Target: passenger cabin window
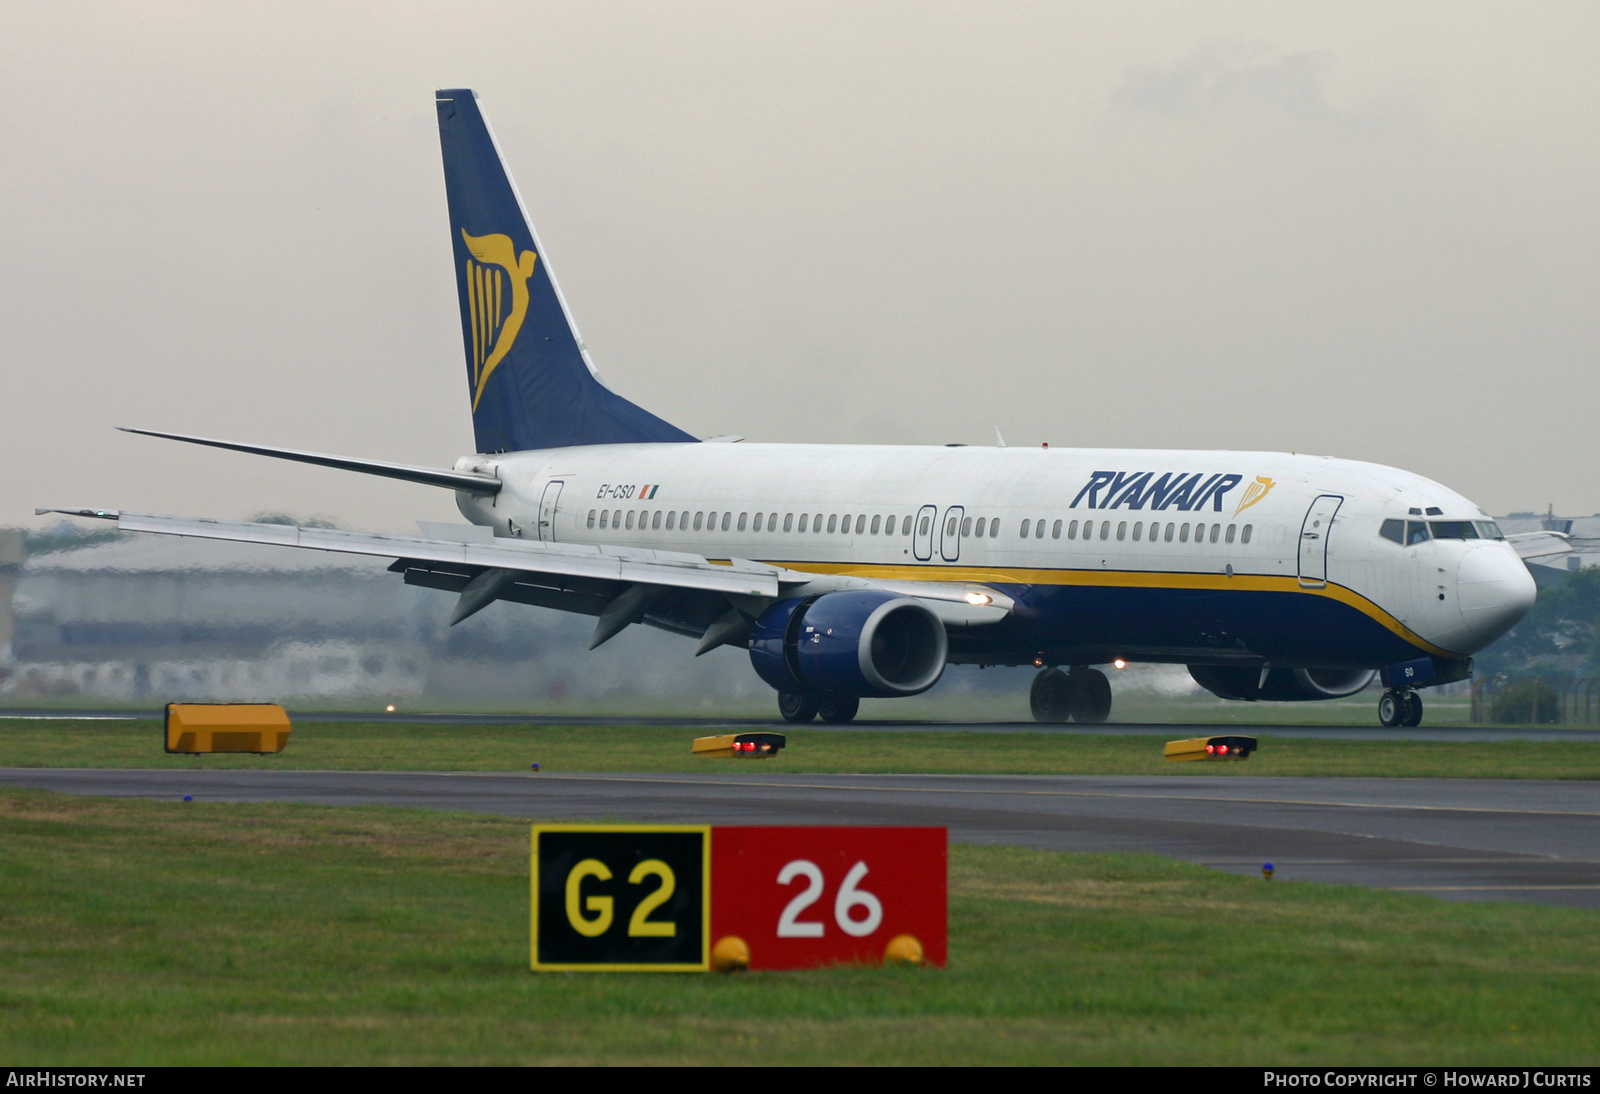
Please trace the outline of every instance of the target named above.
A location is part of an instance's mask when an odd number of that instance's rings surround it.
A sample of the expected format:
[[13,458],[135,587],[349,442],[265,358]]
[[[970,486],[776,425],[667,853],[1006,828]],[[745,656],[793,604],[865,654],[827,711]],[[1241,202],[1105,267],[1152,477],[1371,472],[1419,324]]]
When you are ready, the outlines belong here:
[[1111,521],[1102,521],[1100,527],[1100,539],[1103,541],[1108,539],[1111,526]]
[[1404,545],[1405,541],[1405,522],[1398,519],[1390,519],[1382,522],[1380,532],[1381,536],[1397,544]]
[[809,514],[802,513],[799,519],[798,532],[805,533],[808,529]]
[[928,534],[930,526],[931,518],[925,515],[920,522],[920,529],[919,534],[925,535]]
[[1137,542],[1141,540],[1143,524],[1142,522],[1135,522],[1133,527],[1132,536],[1133,541]]
[[1125,538],[1128,525],[1126,521],[1123,521],[1118,523],[1117,534],[1117,540],[1122,542]]
[[1248,524],[1243,527],[1241,534],[1241,544],[1249,544],[1252,537],[1253,525]]
[[1052,529],[1052,539],[1058,540],[1061,538],[1063,527],[1063,520],[1057,519],[1054,523]]
[[1420,521],[1409,521],[1406,528],[1406,545],[1413,545],[1427,541],[1429,537],[1427,524]]
[[722,514],[721,525],[721,531],[728,531],[730,527],[731,512],[725,512]]
[[662,517],[662,512],[658,510],[653,513],[651,523],[652,530],[660,530]]
[[791,531],[793,526],[793,513],[789,514],[785,514],[783,525],[783,530],[786,534]]
[[737,530],[743,532],[746,530],[748,514],[741,512],[738,519]]
[[1069,523],[1067,535],[1069,540],[1075,540],[1077,537],[1079,524],[1077,520],[1074,520]]
[[1235,542],[1237,526],[1230,523],[1227,528],[1225,539],[1226,544],[1231,544]]
[[855,534],[860,535],[864,534],[866,518],[864,514],[856,516]]
[[591,529],[595,528],[597,515],[595,510],[589,510],[587,518],[587,527]]
[[1021,538],[1028,538],[1031,524],[1030,519],[1024,518],[1021,522],[1019,536]]
[[870,531],[871,535],[878,535],[880,531],[881,517],[875,514],[871,520]]

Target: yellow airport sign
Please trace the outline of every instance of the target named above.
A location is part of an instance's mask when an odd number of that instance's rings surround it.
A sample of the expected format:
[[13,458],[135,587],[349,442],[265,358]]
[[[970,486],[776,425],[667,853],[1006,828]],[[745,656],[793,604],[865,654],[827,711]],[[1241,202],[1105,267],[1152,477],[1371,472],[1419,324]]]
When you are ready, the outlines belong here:
[[1246,760],[1257,748],[1257,739],[1249,736],[1235,735],[1200,737],[1168,742],[1165,746],[1164,754],[1167,761]]
[[187,704],[171,703],[166,706],[165,749],[168,753],[278,753],[287,746],[291,730],[290,721],[283,707],[275,704]]

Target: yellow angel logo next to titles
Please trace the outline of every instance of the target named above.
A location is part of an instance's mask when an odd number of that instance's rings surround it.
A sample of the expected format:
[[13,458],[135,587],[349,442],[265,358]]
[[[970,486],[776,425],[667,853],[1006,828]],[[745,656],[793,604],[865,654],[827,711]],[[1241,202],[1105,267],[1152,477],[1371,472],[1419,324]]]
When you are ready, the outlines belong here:
[[[465,263],[468,302],[472,331],[474,373],[473,412],[477,408],[490,375],[510,351],[525,319],[530,299],[527,284],[533,273],[537,259],[535,251],[523,251],[519,256],[510,237],[503,234],[472,236],[462,230],[462,237],[471,256]],[[509,282],[509,311],[506,307],[506,287]]]
[[1276,484],[1273,479],[1263,476],[1258,476],[1247,488],[1234,514],[1236,516],[1245,509],[1263,500]]

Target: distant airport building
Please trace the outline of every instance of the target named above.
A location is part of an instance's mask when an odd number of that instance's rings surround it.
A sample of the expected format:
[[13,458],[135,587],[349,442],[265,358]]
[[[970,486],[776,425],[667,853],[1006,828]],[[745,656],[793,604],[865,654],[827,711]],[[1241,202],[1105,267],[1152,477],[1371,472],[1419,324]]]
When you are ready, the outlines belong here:
[[690,642],[637,626],[598,652],[585,650],[590,619],[499,603],[452,628],[446,624],[454,599],[450,594],[408,586],[381,559],[260,545],[135,535],[24,556],[22,533],[0,530],[0,702],[15,708],[36,700],[88,699],[137,703],[175,700],[429,698],[454,705],[513,706],[534,701],[672,697],[680,709],[700,695],[767,697],[767,690],[731,650],[694,659]]
[[1502,531],[1509,535],[1539,532],[1554,532],[1566,537],[1572,549],[1570,553],[1529,560],[1529,568],[1540,587],[1561,582],[1570,573],[1581,569],[1600,565],[1600,514],[1580,517],[1564,517],[1555,515],[1552,505],[1544,515],[1531,512],[1516,512],[1497,519]]

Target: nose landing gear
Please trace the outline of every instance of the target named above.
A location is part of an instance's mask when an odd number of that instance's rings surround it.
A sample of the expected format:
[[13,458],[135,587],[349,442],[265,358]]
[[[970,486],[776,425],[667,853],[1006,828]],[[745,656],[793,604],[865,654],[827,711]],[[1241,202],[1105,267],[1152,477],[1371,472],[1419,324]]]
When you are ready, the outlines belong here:
[[1379,702],[1379,713],[1380,723],[1386,727],[1414,727],[1420,725],[1423,717],[1423,702],[1421,697],[1416,691],[1408,689],[1391,689],[1384,692]]
[[1112,707],[1112,694],[1108,679],[1102,672],[1083,666],[1074,666],[1069,673],[1053,667],[1045,669],[1035,677],[1030,694],[1030,704],[1035,720],[1042,723],[1063,723],[1072,720],[1085,724],[1096,724],[1105,722]]

